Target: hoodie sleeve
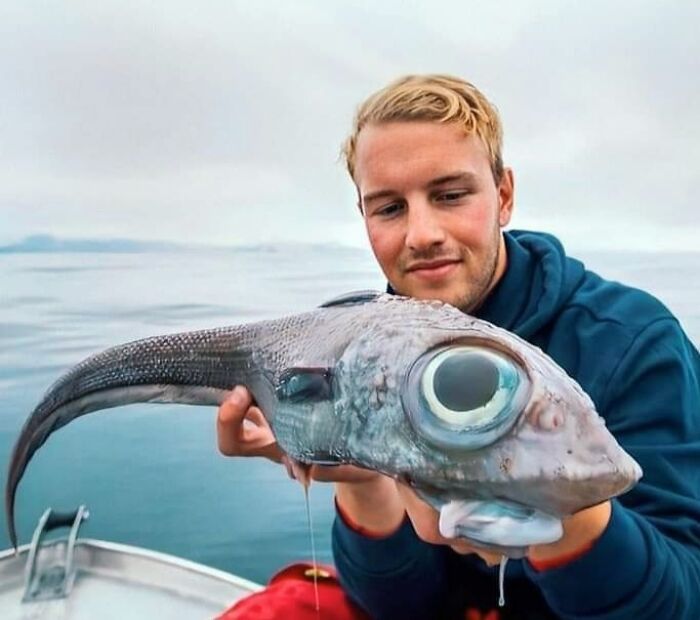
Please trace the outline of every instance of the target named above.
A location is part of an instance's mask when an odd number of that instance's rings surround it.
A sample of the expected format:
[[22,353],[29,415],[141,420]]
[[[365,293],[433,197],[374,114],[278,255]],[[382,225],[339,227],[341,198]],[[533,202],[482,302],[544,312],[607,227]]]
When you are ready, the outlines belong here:
[[445,548],[425,543],[416,536],[409,520],[405,519],[401,527],[394,534],[381,538],[371,538],[355,531],[346,524],[337,512],[332,534],[333,555],[340,581],[347,595],[376,620],[392,620],[399,618],[406,620],[440,617],[439,611],[446,598],[446,590],[448,581]]
[[634,339],[612,375],[600,409],[611,431],[622,445],[641,465],[645,475],[634,489],[613,502],[612,518],[605,532],[588,553],[561,568],[537,572],[527,565],[526,572],[540,588],[551,608],[563,619],[607,620],[672,618],[676,620],[697,620],[700,612],[700,357],[674,318],[662,318],[650,324]]

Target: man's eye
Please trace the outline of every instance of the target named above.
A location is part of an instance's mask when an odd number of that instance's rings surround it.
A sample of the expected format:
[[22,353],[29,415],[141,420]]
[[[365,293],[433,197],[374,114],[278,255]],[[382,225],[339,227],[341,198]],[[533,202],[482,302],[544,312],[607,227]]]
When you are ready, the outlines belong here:
[[396,202],[384,206],[376,210],[374,214],[384,217],[390,217],[394,216],[398,214],[402,211],[403,207],[402,203]]
[[460,202],[472,193],[471,191],[467,190],[456,190],[452,191],[443,192],[437,196],[437,201],[445,203],[453,203]]

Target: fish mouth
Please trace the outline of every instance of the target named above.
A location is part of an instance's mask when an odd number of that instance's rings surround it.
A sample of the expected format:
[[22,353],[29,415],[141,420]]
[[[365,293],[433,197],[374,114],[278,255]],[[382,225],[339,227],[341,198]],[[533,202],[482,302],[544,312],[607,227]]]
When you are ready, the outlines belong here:
[[462,539],[471,546],[513,558],[521,558],[525,556],[529,545],[553,543],[563,536],[563,525],[560,517],[546,512],[532,506],[509,500],[496,498],[484,499],[465,499],[463,494],[456,494],[426,486],[418,486],[406,476],[402,476],[402,481],[410,486],[417,496],[439,513],[438,522],[438,529],[441,535],[448,539]]
[[439,511],[439,531],[445,538],[462,538],[478,547],[516,558],[524,556],[530,546],[555,542],[563,537],[563,525],[561,519],[534,508],[503,500],[474,501],[456,500],[442,505]]

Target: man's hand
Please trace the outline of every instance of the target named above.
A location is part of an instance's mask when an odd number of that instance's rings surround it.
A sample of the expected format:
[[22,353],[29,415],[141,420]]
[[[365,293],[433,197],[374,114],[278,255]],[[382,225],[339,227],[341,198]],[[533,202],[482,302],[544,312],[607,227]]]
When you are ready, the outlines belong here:
[[533,546],[528,550],[528,557],[534,561],[545,561],[575,554],[591,546],[604,532],[610,520],[612,509],[611,501],[607,501],[580,511],[563,520],[564,535],[561,539],[552,543]]
[[226,456],[262,456],[279,463],[282,463],[283,453],[277,443],[271,430],[260,409],[254,405],[252,395],[244,386],[236,386],[227,399],[219,406],[217,418],[217,435],[219,451]]

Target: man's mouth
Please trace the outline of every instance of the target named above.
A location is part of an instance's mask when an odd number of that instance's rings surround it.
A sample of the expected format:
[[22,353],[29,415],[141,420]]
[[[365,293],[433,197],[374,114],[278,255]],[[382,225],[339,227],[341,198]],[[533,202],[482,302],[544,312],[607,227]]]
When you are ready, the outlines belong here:
[[461,261],[457,259],[441,259],[430,261],[418,261],[410,264],[405,271],[422,279],[431,280],[438,280],[450,274],[457,266]]

